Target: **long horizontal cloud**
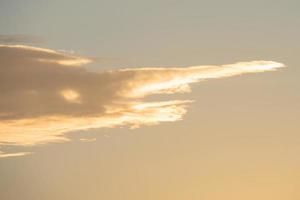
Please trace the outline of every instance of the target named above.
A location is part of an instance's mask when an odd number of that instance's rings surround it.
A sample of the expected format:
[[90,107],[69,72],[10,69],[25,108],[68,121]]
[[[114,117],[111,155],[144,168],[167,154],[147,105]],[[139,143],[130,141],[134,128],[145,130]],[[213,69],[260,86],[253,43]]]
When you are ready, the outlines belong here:
[[[93,61],[88,58],[47,49],[18,45],[0,45],[0,145],[33,145],[51,142],[66,141],[65,133],[80,130],[94,128],[124,126],[137,127],[141,125],[151,125],[160,123],[180,120],[186,112],[186,106],[192,101],[186,100],[174,100],[158,102],[145,102],[144,97],[155,94],[165,94],[190,92],[190,84],[208,79],[228,77],[248,73],[254,73],[275,70],[284,66],[283,64],[271,61],[263,61],[241,62],[229,65],[215,66],[196,66],[181,68],[177,67],[159,68],[132,68],[101,72],[92,72],[81,66]],[[0,153],[1,158],[12,154]]]

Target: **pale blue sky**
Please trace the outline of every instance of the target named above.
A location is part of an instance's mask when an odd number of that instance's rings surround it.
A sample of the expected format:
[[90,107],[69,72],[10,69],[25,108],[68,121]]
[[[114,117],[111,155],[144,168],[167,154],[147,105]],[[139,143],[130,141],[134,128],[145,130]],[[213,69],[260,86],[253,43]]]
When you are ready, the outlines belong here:
[[115,1],[54,0],[50,1],[36,0],[21,0],[17,1],[0,1],[1,9],[0,18],[1,34],[28,34],[43,38],[45,43],[38,45],[59,49],[73,50],[83,54],[96,56],[105,61],[105,66],[132,65],[136,66],[147,65],[179,65],[223,63],[263,57],[270,60],[272,55],[282,53],[275,50],[279,47],[285,51],[289,50],[296,51],[295,44],[299,31],[300,15],[298,11],[299,1],[294,0],[284,1],[238,1],[234,0],[224,1],[139,1],[135,0]]

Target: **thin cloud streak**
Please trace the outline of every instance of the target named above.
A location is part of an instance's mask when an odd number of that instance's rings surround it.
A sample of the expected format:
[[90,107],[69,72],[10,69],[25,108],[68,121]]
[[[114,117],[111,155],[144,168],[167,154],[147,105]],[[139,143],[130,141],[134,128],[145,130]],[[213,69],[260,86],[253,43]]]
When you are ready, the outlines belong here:
[[93,142],[97,140],[96,138],[80,138],[79,141],[84,142]]
[[5,153],[0,151],[0,158],[14,157],[19,156],[23,156],[32,154],[32,152],[25,152],[11,153]]
[[0,42],[6,44],[18,44],[23,43],[27,44],[40,43],[42,42],[42,39],[39,37],[30,35],[22,34],[15,34],[11,35],[7,34],[8,35],[0,34]]
[[[18,45],[0,45],[0,88],[2,92],[0,96],[0,145],[18,145],[25,146],[43,144],[51,142],[65,142],[69,140],[65,134],[70,132],[95,128],[127,126],[134,128],[144,125],[154,125],[164,122],[172,122],[181,120],[186,112],[186,107],[193,101],[187,100],[175,100],[155,102],[145,102],[144,98],[154,94],[168,94],[190,92],[190,84],[209,79],[230,77],[247,73],[255,73],[276,70],[285,66],[283,64],[271,61],[263,61],[241,62],[229,65],[213,66],[172,67],[148,68],[131,68],[102,72],[92,72],[81,66],[93,60],[64,52],[34,47]],[[0,157],[7,155],[14,155],[2,153]]]

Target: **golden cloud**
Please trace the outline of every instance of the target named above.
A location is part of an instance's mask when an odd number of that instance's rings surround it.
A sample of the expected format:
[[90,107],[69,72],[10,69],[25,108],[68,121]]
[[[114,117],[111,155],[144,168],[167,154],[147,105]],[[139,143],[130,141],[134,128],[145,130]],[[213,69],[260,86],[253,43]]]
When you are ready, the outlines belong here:
[[[17,45],[0,45],[0,92],[0,145],[20,145],[24,146],[42,144],[52,142],[63,142],[69,140],[65,137],[65,133],[94,128],[125,126],[134,128],[144,125],[154,125],[163,122],[170,122],[181,120],[186,111],[186,107],[192,101],[188,100],[175,100],[155,102],[145,102],[145,97],[155,94],[163,94],[182,93],[191,91],[190,84],[209,79],[229,77],[249,73],[253,73],[276,70],[283,67],[283,64],[271,61],[263,61],[241,62],[229,65],[215,66],[170,67],[150,68],[131,68],[102,72],[93,72],[81,66],[93,60],[63,52],[34,47]],[[0,152],[0,157],[24,155],[28,153],[16,153],[12,154]]]

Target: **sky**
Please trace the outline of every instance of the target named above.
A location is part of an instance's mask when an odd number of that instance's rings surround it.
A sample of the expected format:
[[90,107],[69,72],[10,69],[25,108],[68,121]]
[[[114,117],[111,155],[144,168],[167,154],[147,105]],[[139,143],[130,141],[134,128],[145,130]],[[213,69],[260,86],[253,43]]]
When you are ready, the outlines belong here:
[[255,199],[262,200],[298,200],[300,196],[300,158],[300,97],[299,62],[298,58],[300,26],[299,0],[268,0],[184,1],[159,0],[148,1],[126,0],[121,1],[39,0],[0,1],[0,199],[11,200],[58,200],[62,199],[151,200],[241,200]]

